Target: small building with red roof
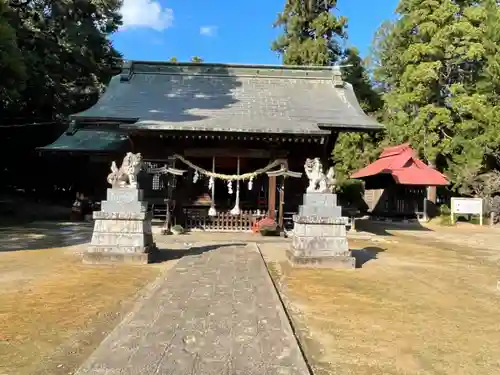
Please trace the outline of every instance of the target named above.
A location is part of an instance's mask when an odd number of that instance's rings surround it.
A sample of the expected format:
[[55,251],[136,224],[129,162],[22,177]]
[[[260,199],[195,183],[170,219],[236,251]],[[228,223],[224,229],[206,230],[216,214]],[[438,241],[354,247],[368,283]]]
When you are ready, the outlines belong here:
[[376,161],[352,174],[350,178],[363,180],[365,184],[365,200],[370,211],[375,214],[416,215],[423,213],[424,199],[426,199],[426,187],[447,186],[449,182],[445,175],[419,160],[416,153],[409,144],[405,143],[401,145],[385,148]]

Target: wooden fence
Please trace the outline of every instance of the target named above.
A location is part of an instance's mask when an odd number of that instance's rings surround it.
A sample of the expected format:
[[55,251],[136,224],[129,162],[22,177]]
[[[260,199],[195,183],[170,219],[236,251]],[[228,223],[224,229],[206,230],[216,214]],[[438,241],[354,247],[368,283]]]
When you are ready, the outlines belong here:
[[251,232],[254,223],[267,215],[263,212],[248,210],[242,210],[240,215],[233,215],[226,211],[224,212],[219,212],[214,216],[212,217],[208,215],[208,208],[184,208],[185,223],[184,228],[191,231],[225,232]]

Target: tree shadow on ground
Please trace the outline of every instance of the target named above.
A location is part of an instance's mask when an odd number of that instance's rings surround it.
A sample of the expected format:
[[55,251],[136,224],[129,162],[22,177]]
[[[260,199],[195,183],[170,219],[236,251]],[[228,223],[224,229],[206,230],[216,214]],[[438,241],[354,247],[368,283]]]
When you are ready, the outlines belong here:
[[427,228],[418,222],[410,222],[406,223],[402,222],[383,222],[375,221],[368,219],[357,219],[355,222],[356,231],[361,232],[365,232],[380,236],[394,236],[388,231],[394,230],[405,231],[403,230],[412,231],[426,231],[431,232],[431,229]]
[[92,225],[89,223],[57,223],[27,223],[1,227],[0,230],[0,253],[4,252],[34,250],[40,250],[52,248],[68,247],[83,244],[89,242],[92,234]]
[[351,250],[352,256],[355,258],[356,262],[356,268],[362,268],[363,265],[368,262],[372,260],[374,260],[378,258],[378,254],[385,251],[386,250],[379,247],[367,247],[365,248],[359,249],[355,249]]
[[214,244],[203,246],[194,246],[186,248],[180,249],[170,249],[160,248],[152,263],[162,263],[167,261],[180,259],[187,256],[191,256],[200,255],[204,253],[216,250],[227,247],[242,247],[247,246],[247,243],[221,243],[219,244]]

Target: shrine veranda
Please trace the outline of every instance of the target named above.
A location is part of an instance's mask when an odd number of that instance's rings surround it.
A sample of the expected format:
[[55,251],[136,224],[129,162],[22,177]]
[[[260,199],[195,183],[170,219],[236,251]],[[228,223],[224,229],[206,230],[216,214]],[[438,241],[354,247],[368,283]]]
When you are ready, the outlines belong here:
[[[341,80],[339,70],[331,67],[300,67],[144,62],[133,61],[125,63],[120,75],[113,78],[104,94],[93,107],[71,116],[68,131],[52,144],[41,149],[43,153],[57,155],[60,163],[88,163],[85,170],[92,171],[92,179],[77,178],[81,190],[92,188],[94,196],[105,196],[105,180],[112,160],[119,162],[127,151],[141,153],[146,167],[139,177],[139,185],[156,217],[165,218],[168,212],[170,222],[191,230],[236,231],[249,231],[256,219],[267,216],[273,218],[281,225],[297,211],[308,182],[303,173],[306,158],[320,157],[326,169],[329,165],[329,156],[341,131],[379,131],[382,126],[364,114],[357,101],[351,85]],[[73,178],[78,172],[69,171],[65,178]]]

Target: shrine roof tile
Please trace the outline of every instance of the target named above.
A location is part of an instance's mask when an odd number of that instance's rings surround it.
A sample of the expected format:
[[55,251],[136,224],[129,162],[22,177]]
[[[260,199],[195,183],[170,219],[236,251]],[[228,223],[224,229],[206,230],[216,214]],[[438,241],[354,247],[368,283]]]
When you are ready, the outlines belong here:
[[132,129],[170,131],[212,131],[291,134],[325,134],[331,129],[358,131],[378,131],[384,127],[363,112],[355,96],[352,86],[339,80],[339,71],[330,67],[301,67],[178,63],[129,62],[124,65],[121,75],[113,77],[105,93],[93,107],[71,116],[72,120],[104,120],[121,121],[123,128]]
[[77,152],[110,152],[122,149],[128,145],[129,143],[127,135],[109,131],[84,130],[80,130],[72,134],[63,133],[59,138],[52,143],[46,146],[37,149],[41,151],[54,151]]

